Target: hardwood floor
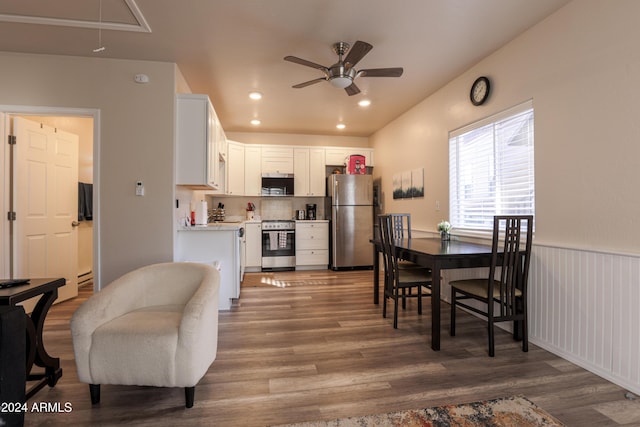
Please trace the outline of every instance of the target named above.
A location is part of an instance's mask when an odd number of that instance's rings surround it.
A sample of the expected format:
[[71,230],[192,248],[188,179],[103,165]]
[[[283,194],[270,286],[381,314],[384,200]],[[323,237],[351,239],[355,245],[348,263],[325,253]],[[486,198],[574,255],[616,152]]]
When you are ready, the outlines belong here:
[[417,315],[415,301],[410,301],[406,311],[400,311],[398,330],[392,328],[392,316],[382,319],[382,306],[372,304],[372,271],[338,272],[310,272],[252,273],[245,277],[239,302],[232,309],[219,315],[219,343],[217,359],[196,388],[194,408],[185,409],[183,389],[103,385],[100,405],[91,406],[88,385],[77,382],[68,320],[80,303],[90,296],[91,289],[83,288],[78,298],[55,305],[50,312],[45,325],[44,343],[50,354],[61,359],[63,376],[55,388],[44,388],[28,402],[71,403],[71,412],[26,413],[26,426],[46,425],[225,426],[260,426],[359,415],[466,402],[512,395],[524,395],[569,426],[601,426],[640,425],[640,401],[626,400],[623,389],[531,344],[528,354],[505,332],[496,332],[496,358],[488,358],[485,322],[460,312],[456,338],[448,335],[449,306],[443,303],[442,351],[434,352],[429,346],[430,316],[428,303],[422,316]]

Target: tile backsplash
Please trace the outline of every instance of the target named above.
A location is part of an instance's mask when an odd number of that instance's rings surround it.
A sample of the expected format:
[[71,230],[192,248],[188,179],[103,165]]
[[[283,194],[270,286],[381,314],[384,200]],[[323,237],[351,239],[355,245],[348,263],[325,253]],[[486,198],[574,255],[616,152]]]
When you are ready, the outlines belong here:
[[255,204],[255,219],[273,220],[288,219],[294,219],[296,210],[306,210],[306,204],[316,204],[317,208],[317,219],[328,219],[325,215],[325,197],[263,197],[219,196],[207,194],[203,191],[191,190],[183,188],[177,192],[176,196],[179,206],[177,217],[188,216],[189,207],[191,202],[195,203],[202,200],[206,200],[210,209],[216,208],[220,202],[224,205],[226,218],[239,219],[245,219],[248,202]]

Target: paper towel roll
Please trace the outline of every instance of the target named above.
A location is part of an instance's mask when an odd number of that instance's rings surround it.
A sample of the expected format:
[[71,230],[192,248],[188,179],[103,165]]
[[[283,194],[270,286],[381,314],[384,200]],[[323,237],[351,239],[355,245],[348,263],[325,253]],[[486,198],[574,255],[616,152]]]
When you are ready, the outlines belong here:
[[195,224],[198,225],[207,225],[208,221],[208,203],[205,201],[201,201],[196,204],[196,215]]

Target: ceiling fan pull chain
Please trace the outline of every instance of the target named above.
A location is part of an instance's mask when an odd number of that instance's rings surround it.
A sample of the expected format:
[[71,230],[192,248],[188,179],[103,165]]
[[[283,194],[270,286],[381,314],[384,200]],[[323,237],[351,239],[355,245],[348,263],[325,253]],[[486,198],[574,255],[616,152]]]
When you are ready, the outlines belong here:
[[98,39],[98,47],[92,50],[95,53],[101,52],[105,50],[105,48],[102,44],[101,31],[102,33],[102,0],[99,0],[99,18]]

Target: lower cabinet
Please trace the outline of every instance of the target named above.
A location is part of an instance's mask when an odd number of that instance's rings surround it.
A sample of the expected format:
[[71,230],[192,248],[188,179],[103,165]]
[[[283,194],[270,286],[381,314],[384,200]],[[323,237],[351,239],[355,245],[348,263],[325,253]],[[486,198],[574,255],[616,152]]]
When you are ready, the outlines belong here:
[[257,222],[246,222],[244,226],[245,230],[245,240],[246,244],[245,255],[245,271],[250,272],[257,272],[261,271],[262,253],[261,240],[262,236],[261,223]]
[[329,226],[328,221],[296,221],[296,270],[303,270],[324,269],[328,268],[329,258]]
[[174,261],[197,262],[217,266],[220,272],[219,310],[229,310],[234,300],[240,297],[241,266],[241,246],[239,234],[239,227],[190,227],[192,228],[177,231],[176,250],[174,254]]

